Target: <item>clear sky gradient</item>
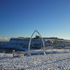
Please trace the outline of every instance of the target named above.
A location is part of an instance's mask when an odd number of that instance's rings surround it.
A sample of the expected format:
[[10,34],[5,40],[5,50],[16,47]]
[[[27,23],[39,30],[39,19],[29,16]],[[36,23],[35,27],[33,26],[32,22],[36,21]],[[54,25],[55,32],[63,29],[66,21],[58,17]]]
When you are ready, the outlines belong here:
[[7,40],[12,37],[30,37],[34,30],[37,29],[40,33],[42,36],[43,37],[57,37],[66,39],[70,39],[70,0],[0,0],[0,40]]

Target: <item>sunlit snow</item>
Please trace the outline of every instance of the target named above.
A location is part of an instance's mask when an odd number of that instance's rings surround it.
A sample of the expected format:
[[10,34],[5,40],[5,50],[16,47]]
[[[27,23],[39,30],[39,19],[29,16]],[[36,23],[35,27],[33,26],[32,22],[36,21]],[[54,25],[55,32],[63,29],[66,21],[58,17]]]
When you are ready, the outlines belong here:
[[52,50],[46,50],[47,55],[46,53],[46,55],[41,54],[43,55],[33,55],[29,56],[17,57],[13,57],[13,54],[0,53],[0,65],[4,66],[3,67],[3,69],[8,70],[22,70],[20,69],[29,70],[70,70],[70,50],[66,50],[65,48],[65,50],[61,49],[57,50],[58,49],[54,49]]

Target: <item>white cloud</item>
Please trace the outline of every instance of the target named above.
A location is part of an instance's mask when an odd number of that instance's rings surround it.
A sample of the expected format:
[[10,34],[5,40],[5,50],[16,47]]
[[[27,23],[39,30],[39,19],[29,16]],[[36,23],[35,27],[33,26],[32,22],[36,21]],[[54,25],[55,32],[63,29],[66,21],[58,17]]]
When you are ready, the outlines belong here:
[[4,38],[0,37],[0,41],[9,41],[9,38],[4,37],[6,38]]
[[8,40],[8,38],[3,38],[6,40]]

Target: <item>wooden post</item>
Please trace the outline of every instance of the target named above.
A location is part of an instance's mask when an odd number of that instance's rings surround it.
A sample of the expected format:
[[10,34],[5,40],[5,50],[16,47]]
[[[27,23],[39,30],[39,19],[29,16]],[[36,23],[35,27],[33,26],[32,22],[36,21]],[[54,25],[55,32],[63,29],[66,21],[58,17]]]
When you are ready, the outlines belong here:
[[2,70],[2,65],[0,65],[0,70]]

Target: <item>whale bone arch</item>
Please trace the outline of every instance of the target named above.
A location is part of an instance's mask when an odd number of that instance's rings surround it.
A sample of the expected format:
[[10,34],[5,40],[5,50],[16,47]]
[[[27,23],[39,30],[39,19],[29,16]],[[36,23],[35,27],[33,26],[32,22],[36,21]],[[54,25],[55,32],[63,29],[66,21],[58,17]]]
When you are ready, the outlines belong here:
[[44,53],[46,56],[45,50],[45,46],[44,41],[40,33],[36,30],[32,33],[28,46],[28,55],[32,55],[30,53],[30,46],[32,38],[32,37],[36,31],[38,34],[39,34],[42,40],[44,49]]

